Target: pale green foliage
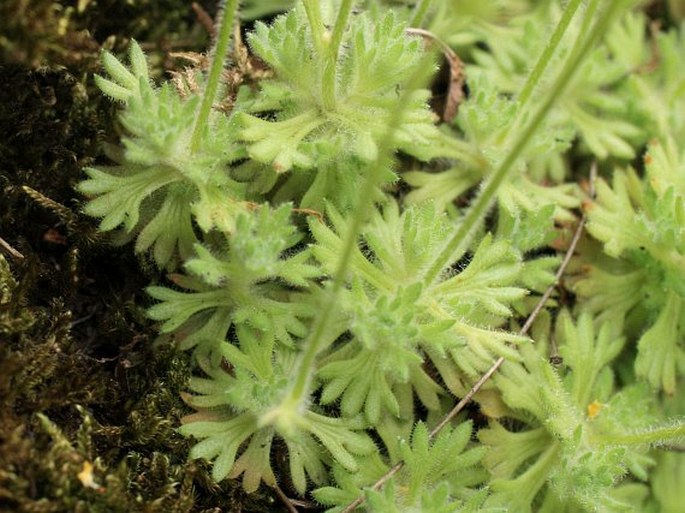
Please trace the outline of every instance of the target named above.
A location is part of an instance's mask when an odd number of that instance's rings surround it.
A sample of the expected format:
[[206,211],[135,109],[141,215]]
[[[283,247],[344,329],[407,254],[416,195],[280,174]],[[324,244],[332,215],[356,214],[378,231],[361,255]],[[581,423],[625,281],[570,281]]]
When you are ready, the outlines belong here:
[[215,227],[225,231],[232,230],[236,212],[243,209],[244,186],[230,179],[225,168],[227,164],[240,156],[231,143],[233,129],[225,116],[214,115],[204,134],[200,152],[190,152],[189,143],[194,115],[200,100],[196,95],[183,100],[169,82],[155,89],[149,81],[145,58],[137,43],[132,42],[130,49],[130,70],[108,53],[103,53],[103,64],[113,80],[97,77],[98,86],[107,94],[125,103],[120,120],[127,133],[122,142],[124,150],[113,167],[86,168],[89,179],[80,183],[78,189],[92,198],[83,209],[87,214],[101,218],[100,229],[106,231],[122,226],[126,233],[137,236],[135,251],[141,253],[151,249],[157,266],[173,268],[178,260],[183,261],[191,256],[193,244],[198,242],[194,222],[205,232]]
[[[405,463],[404,468],[390,482],[383,491],[365,490],[367,503],[362,510],[375,513],[415,511],[438,513],[494,512],[503,510],[499,508],[481,508],[488,491],[474,489],[485,476],[476,467],[483,454],[483,448],[470,448],[471,422],[464,422],[454,429],[446,428],[431,442],[427,426],[420,421],[414,428],[410,440],[401,439],[398,443],[398,454]],[[314,495],[319,502],[333,507],[327,511],[334,513],[356,498],[357,490],[373,483],[374,477],[387,469],[378,460],[370,459],[367,463],[369,470],[366,475],[353,475],[340,468],[335,468],[336,478],[340,488],[326,487],[315,490]],[[360,481],[367,477],[366,483]]]
[[[501,423],[493,421],[489,428],[479,433],[480,439],[489,449],[484,461],[496,478],[491,484],[494,494],[490,500],[494,504],[508,504],[522,512],[530,510],[538,494],[549,504],[566,503],[570,500],[585,511],[595,511],[598,505],[605,511],[624,511],[628,506],[615,499],[612,489],[628,471],[640,479],[646,479],[648,469],[654,462],[641,449],[622,443],[621,435],[645,430],[649,423],[658,419],[648,400],[648,390],[643,387],[629,387],[617,392],[613,382],[613,374],[609,365],[622,349],[624,342],[606,323],[597,331],[589,314],[582,314],[576,325],[565,310],[558,319],[554,340],[564,365],[558,372],[530,347],[524,349],[525,365],[507,362],[495,381],[503,392],[503,399],[512,409],[511,415],[524,421],[528,429],[516,431],[507,430]],[[544,498],[552,493],[556,498]]]
[[[644,23],[636,22],[632,14],[626,14],[626,19],[615,24],[606,36],[606,43],[598,48],[584,61],[583,66],[566,92],[559,100],[556,114],[551,122],[559,126],[573,129],[580,139],[597,158],[604,159],[610,155],[625,158],[635,157],[634,147],[644,142],[647,135],[642,128],[647,117],[635,96],[627,92],[624,87],[626,76],[639,66],[646,64],[649,59],[647,42],[637,43],[643,39]],[[549,34],[549,28],[562,14],[557,2],[547,2],[533,12],[525,23],[513,24],[504,30],[499,27],[491,26],[482,31],[482,40],[489,46],[489,51],[475,50],[474,55],[477,69],[485,73],[489,82],[494,83],[497,90],[515,93],[524,81],[529,68],[535,61]],[[575,23],[562,41],[560,49],[549,73],[562,63],[564,54],[570,51],[574,42],[582,30],[580,23]]]
[[[675,392],[677,375],[685,372],[685,353],[681,341],[685,332],[685,278],[683,272],[685,261],[685,240],[682,227],[685,223],[685,157],[671,139],[662,142],[652,141],[645,159],[647,175],[641,180],[631,168],[614,172],[612,187],[602,180],[597,185],[597,200],[588,207],[588,231],[601,242],[607,255],[621,263],[612,268],[601,266],[590,268],[587,277],[580,279],[574,287],[581,296],[593,296],[588,308],[620,324],[638,305],[646,311],[646,318],[642,325],[644,332],[638,342],[638,354],[635,365],[638,375],[645,377],[652,386],[662,388],[671,394]],[[620,303],[612,300],[615,293],[621,294]],[[606,286],[615,281],[620,288]]]
[[485,31],[498,31],[500,37],[507,38],[509,31],[516,31],[522,15],[529,14],[533,6],[529,0],[493,0],[485,3],[479,0],[463,0],[459,2],[440,2],[434,5],[434,15],[427,20],[428,28],[439,36],[453,47],[463,51],[469,49],[482,38]]
[[380,296],[373,305],[363,291],[361,283],[357,283],[350,295],[344,294],[345,311],[350,313],[350,331],[356,338],[333,351],[323,362],[318,375],[325,383],[320,402],[327,404],[341,397],[341,412],[346,415],[355,415],[363,408],[369,422],[376,424],[385,412],[400,416],[400,405],[393,390],[396,383],[410,383],[428,408],[439,407],[438,395],[441,389],[422,369],[423,360],[417,347],[421,339],[428,334],[438,336],[446,330],[451,323],[417,323],[414,301],[420,293],[420,286],[414,286],[405,291],[400,289],[392,301],[386,296]]
[[657,461],[657,466],[651,476],[652,485],[652,489],[657,501],[654,511],[658,511],[662,513],[677,513],[682,507],[682,483],[685,479],[685,455],[678,453],[667,452],[659,455]]
[[[324,196],[347,209],[352,204],[365,166],[377,157],[379,141],[385,133],[393,106],[399,99],[398,90],[422,61],[422,41],[418,38],[409,38],[404,33],[404,26],[390,10],[380,18],[365,13],[358,15],[345,33],[335,76],[335,105],[329,106],[321,95],[327,56],[317,52],[302,9],[295,9],[278,18],[270,27],[259,22],[249,40],[254,52],[274,70],[276,78],[261,83],[261,94],[245,102],[236,118],[241,128],[239,137],[247,143],[247,151],[252,159],[270,166],[271,170],[263,169],[261,173],[292,171],[280,189],[279,198],[299,200],[302,206],[322,209]],[[432,145],[443,139],[433,124],[433,117],[427,107],[428,91],[418,90],[412,93],[393,141],[396,148],[424,160],[434,157]],[[275,112],[275,119],[255,117],[262,111]],[[384,181],[392,181],[395,177],[388,171]],[[301,188],[308,190],[302,198]]]
[[[601,160],[610,157],[631,158],[635,156],[634,148],[645,143],[649,134],[644,128],[656,116],[646,111],[641,96],[658,94],[631,75],[650,63],[649,42],[644,40],[645,20],[630,13],[607,34],[606,44],[597,49],[585,62],[541,130],[537,131],[518,162],[516,172],[497,192],[500,205],[512,212],[536,211],[547,205],[555,205],[557,219],[571,219],[570,209],[578,206],[578,190],[572,183],[560,183],[567,173],[567,166],[560,156],[576,138]],[[442,14],[453,22],[438,18],[434,22],[437,31],[451,30],[445,37],[470,46],[477,42],[487,46],[487,51],[475,46],[470,49],[475,62],[466,66],[470,96],[461,106],[456,123],[474,156],[471,162],[464,160],[438,174],[421,171],[405,172],[404,179],[415,188],[408,196],[409,201],[435,200],[442,208],[479,182],[506,155],[511,132],[518,128],[514,122],[526,106],[517,101],[516,95],[549,36],[549,28],[561,15],[557,2],[545,2],[522,20],[503,26],[489,21],[514,6],[491,6],[492,12],[473,24],[458,39],[454,32],[477,9],[471,5],[441,7]],[[574,25],[561,43],[561,47],[543,80],[543,85],[562,63],[564,55],[570,53],[581,27]],[[539,181],[549,178],[555,183],[542,186]],[[487,162],[478,166],[478,155]]]
[[184,268],[193,276],[175,276],[175,283],[188,291],[184,292],[156,285],[147,289],[150,295],[160,301],[147,311],[152,319],[163,321],[161,332],[176,331],[182,348],[186,349],[199,345],[202,352],[213,352],[225,337],[232,324],[246,324],[271,334],[282,344],[293,346],[293,336],[303,336],[307,329],[301,318],[311,316],[312,306],[284,290],[280,283],[284,282],[300,287],[307,287],[310,280],[319,274],[318,269],[309,263],[308,251],[302,251],[283,257],[284,252],[296,244],[300,236],[289,220],[291,209],[287,204],[273,210],[267,206],[237,215],[234,233],[223,236],[225,243],[214,252],[199,244],[195,246],[197,256],[187,261]]
[[[523,269],[519,253],[503,240],[495,241],[487,235],[474,251],[469,263],[458,273],[445,275],[441,281],[433,285],[421,284],[431,259],[442,247],[448,234],[447,217],[439,214],[431,204],[409,208],[400,214],[395,204],[390,203],[370,221],[362,235],[369,252],[366,256],[357,248],[350,259],[351,289],[340,294],[339,313],[346,320],[354,339],[327,355],[319,375],[326,383],[321,400],[328,402],[342,396],[342,412],[352,414],[363,408],[372,423],[379,418],[382,408],[400,416],[399,405],[392,385],[396,383],[409,383],[427,408],[437,408],[439,404],[436,393],[442,390],[422,369],[426,357],[432,360],[448,387],[456,387],[453,364],[470,376],[485,371],[494,357],[501,355],[516,359],[516,353],[506,342],[521,342],[527,339],[495,328],[512,314],[511,304],[525,296],[525,290],[517,286]],[[315,221],[309,225],[317,242],[312,253],[330,273],[335,269],[343,242],[343,234],[349,229],[340,214],[330,208],[329,215],[335,231]]]
[[646,21],[643,14],[634,13],[627,16],[623,23],[615,28],[607,39],[607,44],[624,66],[630,66],[634,71],[625,81],[623,97],[632,110],[639,109],[647,128],[646,133],[648,137],[653,137],[663,140],[671,136],[676,140],[681,140],[685,130],[682,113],[685,103],[685,98],[682,92],[685,79],[682,74],[682,69],[685,62],[685,39],[681,30],[672,29],[666,32],[645,30]]
[[[646,17],[623,10],[592,52],[578,53],[594,21],[591,8],[616,2],[586,2],[535,80],[523,86],[561,13],[558,2],[432,2],[424,21],[464,59],[469,92],[455,120],[438,127],[425,87],[438,59],[425,51],[426,40],[405,30],[414,2],[367,1],[358,13],[350,2],[305,0],[267,25],[258,21],[246,41],[272,73],[239,90],[228,113],[212,110],[206,127],[196,121],[207,75],[198,69],[186,84],[152,86],[140,46],[132,43],[128,68],[107,52],[101,57],[109,78],[95,78],[101,90],[122,104],[123,150],[110,152],[115,166],[91,168],[77,188],[89,197],[84,212],[100,219],[100,230],[122,229],[138,254],[150,253],[160,268],[184,270],[146,289],[155,301],[146,313],[181,349],[191,349],[198,368],[185,399],[197,412],[187,416],[179,432],[198,439],[190,457],[211,460],[214,479],[239,478],[248,492],[287,480],[301,496],[309,492],[334,513],[361,496],[366,500],[358,512],[529,512],[626,511],[635,503],[677,511],[676,486],[664,467],[682,475],[682,462],[648,453],[649,447],[683,443],[683,422],[666,418],[685,414],[682,405],[670,409],[632,374],[673,395],[685,369],[682,341],[685,330],[685,155],[677,142],[683,140],[683,35],[677,31],[655,34],[653,47],[661,60],[652,71]],[[560,258],[552,248],[564,249],[583,200],[576,167],[583,158],[630,160],[651,137],[643,176],[622,162],[609,178],[597,181],[597,197],[584,203],[590,237],[579,247],[574,280],[560,283],[527,336],[518,328],[553,279]],[[474,399],[481,406],[475,428],[462,412],[432,437],[430,431],[500,356],[506,362]],[[532,124],[538,99],[575,55],[586,55],[543,120]],[[274,12],[292,2],[245,2],[249,15]],[[373,484],[400,461],[404,466],[380,491]],[[476,186],[500,184],[489,201]]]
[[[480,70],[469,71],[471,96],[461,106],[457,121],[472,156],[471,160],[463,159],[452,168],[437,174],[423,171],[411,171],[403,174],[403,179],[416,188],[406,197],[409,202],[432,200],[443,208],[488,176],[489,172],[501,162],[509,150],[507,134],[516,120],[519,111],[517,102],[502,96],[500,89]],[[534,212],[549,205],[555,206],[555,217],[562,219],[571,219],[569,209],[579,205],[577,189],[573,184],[563,184],[543,187],[528,176],[527,169],[534,164],[539,166],[541,159],[552,159],[569,147],[573,132],[568,125],[552,119],[543,129],[536,133],[525,154],[520,160],[510,181],[503,185],[498,192],[499,205],[513,213]]]
[[[332,458],[349,471],[356,471],[358,466],[355,456],[372,452],[376,447],[365,434],[352,431],[363,426],[358,421],[330,418],[308,410],[285,427],[263,425],[263,417],[276,405],[294,370],[294,353],[286,349],[274,350],[274,342],[269,332],[244,326],[238,328],[239,348],[224,341],[218,349],[235,369],[230,373],[204,359],[200,360],[201,367],[208,374],[208,378],[193,378],[189,387],[199,395],[189,398],[189,403],[199,410],[181,429],[182,433],[203,440],[191,450],[191,457],[214,460],[212,473],[215,479],[220,480],[227,476],[236,477],[244,473],[243,486],[248,491],[255,491],[261,481],[272,485],[276,483],[270,463],[271,446],[275,435],[282,438],[288,449],[292,482],[301,494],[307,487],[307,476],[315,483],[321,484],[326,477],[323,464],[329,460],[319,448],[321,443],[328,450]],[[250,439],[246,447],[242,444]]]
[[[682,508],[682,484],[685,479],[685,453],[665,451],[656,455],[657,464],[650,474],[651,492],[651,499],[649,507],[644,509],[649,512],[676,513]],[[663,402],[664,414],[682,416],[685,409],[685,395],[678,394]]]

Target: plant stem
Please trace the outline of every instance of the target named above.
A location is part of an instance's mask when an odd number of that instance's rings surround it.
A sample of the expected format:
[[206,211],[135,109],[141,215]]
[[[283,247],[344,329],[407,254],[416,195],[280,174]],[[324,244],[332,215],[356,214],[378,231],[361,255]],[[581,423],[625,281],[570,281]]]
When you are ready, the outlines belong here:
[[[573,255],[582,234],[586,219],[585,213],[583,215],[562,262],[556,272],[554,281],[548,287],[537,303],[535,307],[517,334],[521,335],[527,334],[536,319],[560,282]],[[456,416],[471,400],[482,387],[497,371],[505,361],[504,357],[500,357],[495,362],[479,379],[468,392],[429,433],[430,439],[434,439],[444,427],[448,425]],[[404,467],[404,461],[399,461],[373,484],[372,489],[379,490],[393,476]],[[365,498],[362,494],[339,513],[351,513],[364,502]],[[594,197],[594,188],[592,188],[589,196]],[[595,172],[591,172],[591,177],[595,178]]]
[[309,23],[314,46],[320,58],[324,58],[324,27],[319,4],[319,0],[302,0]]
[[316,318],[309,336],[305,341],[303,353],[296,372],[294,383],[278,409],[287,416],[299,408],[308,392],[313,372],[315,358],[320,351],[326,328],[336,303],[337,297],[343,286],[353,251],[356,246],[361,229],[373,204],[374,193],[382,179],[383,174],[391,164],[392,157],[391,152],[394,136],[401,123],[409,95],[424,81],[426,70],[431,70],[425,58],[419,65],[406,85],[396,105],[390,113],[387,130],[378,145],[378,157],[366,174],[364,182],[360,189],[360,193],[356,207],[352,210],[353,215],[346,234],[338,265],[333,276],[332,285],[328,291],[319,314]]
[[[601,0],[589,0],[589,1],[584,14],[585,19],[592,19],[597,11],[599,7]],[[577,41],[573,51],[578,51],[578,42],[583,40],[587,33],[589,25],[585,23],[581,26]]]
[[330,39],[326,39],[323,46],[325,51],[324,56],[325,61],[322,80],[322,101],[324,109],[330,112],[335,110],[336,106],[336,71],[339,49],[349,18],[353,6],[354,0],[343,0],[339,9],[332,35]]
[[205,89],[203,93],[203,98],[196,116],[190,143],[190,149],[191,153],[196,153],[199,149],[202,134],[206,127],[217,92],[219,83],[232,33],[234,20],[238,5],[238,0],[228,0],[223,9],[217,39],[212,54],[212,59],[211,66]]
[[421,0],[416,6],[409,25],[411,27],[420,27],[424,17],[428,10],[433,0]]
[[342,2],[337,16],[330,43],[330,50],[331,56],[337,60],[339,47],[342,41],[343,36],[348,23],[349,17],[353,8],[354,0],[342,0]]
[[519,95],[518,100],[522,107],[527,102],[535,87],[538,83],[553,54],[558,46],[574,15],[581,3],[581,0],[571,0],[565,9],[554,31],[543,52],[538,59],[534,68],[528,77]]
[[[560,98],[571,79],[583,60],[595,43],[605,32],[623,0],[612,0],[608,7],[597,21],[586,39],[578,47],[578,51],[572,53],[552,87],[550,92],[530,120],[518,134],[509,151],[485,185],[454,234],[445,246],[429,269],[426,275],[426,282],[430,283],[436,280],[444,269],[453,259],[455,254],[463,254],[467,248],[479,224],[489,209],[499,187],[509,175],[514,165],[552,107],[559,97]],[[589,23],[593,20],[585,18],[584,23]]]

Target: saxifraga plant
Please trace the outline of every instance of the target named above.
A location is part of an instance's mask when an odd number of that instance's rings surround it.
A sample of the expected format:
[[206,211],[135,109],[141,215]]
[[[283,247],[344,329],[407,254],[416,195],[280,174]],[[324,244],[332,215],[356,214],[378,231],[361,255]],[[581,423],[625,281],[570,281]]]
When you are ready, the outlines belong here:
[[[660,87],[675,97],[670,71],[651,81],[629,75],[642,63],[639,50],[620,46],[621,39],[647,25],[626,0],[524,4],[518,21],[558,27],[546,43],[543,34],[483,21],[464,27],[459,44],[487,43],[490,54],[475,46],[466,68],[472,90],[453,126],[438,126],[429,106],[427,84],[437,60],[409,27],[426,23],[440,33],[458,8],[423,0],[409,10],[372,2],[358,13],[354,0],[304,0],[268,25],[257,22],[247,42],[272,73],[254,88],[241,87],[228,112],[211,108],[222,96],[221,77],[238,7],[236,0],[225,4],[209,71],[191,70],[181,82],[151,85],[143,51],[132,41],[128,68],[106,52],[102,62],[109,76],[95,78],[102,91],[122,103],[123,148],[111,154],[115,166],[89,168],[79,190],[90,197],[84,211],[101,219],[101,231],[120,230],[120,241],[135,240],[134,251],[172,273],[170,285],[147,288],[156,303],[147,312],[182,349],[192,350],[197,369],[187,401],[197,412],[186,417],[180,431],[199,440],[190,457],[212,460],[214,479],[241,477],[246,491],[281,481],[272,463],[274,446],[286,446],[290,483],[301,496],[317,486],[312,496],[335,511],[597,511],[623,511],[631,500],[647,500],[648,486],[620,485],[622,479],[647,481],[656,458],[648,454],[650,445],[683,443],[684,423],[666,418],[656,396],[629,372],[616,379],[612,366],[631,337],[623,320],[633,308],[646,312],[634,366],[638,377],[673,394],[684,365],[679,335],[683,322],[682,158],[674,142],[683,125],[663,110],[618,109],[611,96],[651,95]],[[610,258],[626,260],[620,272],[593,270],[575,281],[578,318],[548,302],[530,337],[516,332],[517,321],[531,314],[538,295],[553,282],[559,259],[548,249],[560,223],[572,222],[583,198],[580,188],[566,180],[571,141],[596,158],[632,158],[648,129],[665,142],[651,146],[644,182],[632,171],[614,173],[613,191],[600,180],[596,200],[588,201],[589,233],[601,242]],[[479,428],[461,414],[440,431],[430,430],[498,357],[506,362],[477,399],[490,424]],[[624,275],[635,277],[635,290],[617,306],[611,295]],[[653,501],[668,501],[663,478]],[[640,418],[631,418],[630,404],[641,401]],[[512,36],[513,47],[501,48],[502,31]],[[546,359],[559,354],[564,362],[555,368]],[[536,63],[524,76],[521,63]]]

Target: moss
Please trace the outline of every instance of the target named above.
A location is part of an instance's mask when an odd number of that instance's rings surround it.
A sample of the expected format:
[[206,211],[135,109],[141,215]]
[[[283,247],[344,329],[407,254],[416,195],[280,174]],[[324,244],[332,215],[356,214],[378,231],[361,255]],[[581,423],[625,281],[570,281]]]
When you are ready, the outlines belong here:
[[[206,34],[196,21],[194,13],[186,0],[98,0],[61,1],[49,0],[5,0],[0,6],[0,62],[19,64],[30,68],[63,66],[73,69],[93,68],[97,66],[97,59],[102,43],[110,47],[123,46],[130,37],[145,42],[148,50],[178,47],[187,50],[206,44]],[[206,1],[201,3],[211,12],[217,2]]]
[[208,37],[185,0],[86,1],[70,2],[7,0],[0,8],[0,236],[24,258],[0,250],[0,482],[0,510],[22,512],[154,512],[279,511],[270,491],[248,497],[230,482],[214,484],[204,463],[187,460],[189,441],[175,433],[180,417],[189,411],[180,398],[189,375],[188,357],[167,346],[153,348],[155,329],[141,314],[147,300],[141,291],[153,276],[131,256],[129,248],[114,248],[96,230],[96,223],[80,215],[81,199],[72,187],[81,177],[82,167],[101,160],[105,133],[114,133],[116,108],[97,91],[90,76],[99,68],[98,57],[103,45],[117,53],[134,36],[150,51],[159,50],[157,75],[162,73],[164,49],[202,50]]
[[[121,299],[137,288],[134,282],[117,287],[103,278],[84,280],[70,300],[71,307],[89,307],[91,317],[80,322],[64,302],[66,295],[56,298],[47,306],[39,306],[40,294],[30,289],[31,279],[20,271],[11,273],[6,260],[0,257],[0,330],[4,339],[0,356],[0,457],[0,498],[13,512],[104,512],[161,511],[186,512],[223,510],[274,511],[270,494],[248,498],[230,482],[218,485],[212,481],[205,463],[186,460],[190,441],[174,432],[180,418],[188,410],[180,398],[190,371],[188,357],[168,346],[153,349],[148,328],[137,322],[135,314]],[[107,294],[101,300],[109,302],[107,309],[84,299],[97,291]],[[95,260],[82,273],[106,267],[101,260]]]

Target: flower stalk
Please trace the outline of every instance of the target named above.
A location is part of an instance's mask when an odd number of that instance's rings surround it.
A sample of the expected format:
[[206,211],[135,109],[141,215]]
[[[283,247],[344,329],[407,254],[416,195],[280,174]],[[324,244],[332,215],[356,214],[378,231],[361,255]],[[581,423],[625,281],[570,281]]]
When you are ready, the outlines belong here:
[[238,0],[227,0],[226,4],[221,11],[221,20],[219,24],[218,35],[212,53],[211,65],[205,89],[203,92],[201,103],[194,121],[190,144],[191,152],[196,153],[199,149],[203,131],[207,129],[207,123],[219,89],[220,78],[224,65],[233,31],[233,27],[238,6]]

